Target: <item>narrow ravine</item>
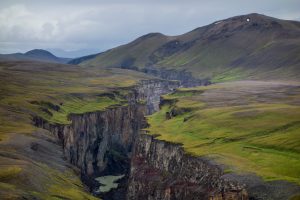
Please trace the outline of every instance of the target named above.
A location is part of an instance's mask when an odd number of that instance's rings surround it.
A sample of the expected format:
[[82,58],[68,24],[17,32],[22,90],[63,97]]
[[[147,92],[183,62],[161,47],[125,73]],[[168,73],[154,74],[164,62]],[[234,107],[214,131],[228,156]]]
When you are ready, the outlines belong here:
[[181,145],[155,139],[154,137],[146,134],[140,134],[136,142],[135,149],[131,162],[131,170],[127,195],[127,199],[162,199],[166,200],[177,199],[240,199],[248,199],[248,195],[244,186],[234,181],[228,181],[222,177],[224,174],[223,170],[216,164],[206,159],[192,156],[185,153]]
[[227,181],[221,177],[224,173],[220,167],[208,160],[187,155],[179,144],[173,144],[155,139],[154,137],[146,134],[140,130],[147,126],[145,116],[159,110],[160,96],[171,92],[181,84],[177,81],[154,79],[140,82],[127,96],[128,104],[124,106],[117,106],[108,108],[104,111],[100,111],[69,116],[71,125],[53,125],[38,117],[34,118],[35,125],[48,130],[57,136],[61,141],[63,147],[64,155],[68,161],[81,170],[82,181],[90,188],[91,193],[103,199],[161,199],[165,200],[178,199],[248,199],[247,192],[243,186],[234,181]]

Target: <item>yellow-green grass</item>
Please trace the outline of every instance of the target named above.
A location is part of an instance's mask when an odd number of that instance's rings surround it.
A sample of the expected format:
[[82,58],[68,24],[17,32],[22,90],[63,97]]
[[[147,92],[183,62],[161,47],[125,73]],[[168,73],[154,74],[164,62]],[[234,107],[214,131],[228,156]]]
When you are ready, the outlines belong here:
[[45,187],[45,191],[41,192],[32,191],[31,194],[42,199],[52,200],[57,199],[73,199],[78,200],[82,199],[93,200],[99,199],[94,197],[86,191],[88,190],[84,188],[84,187],[79,178],[80,177],[74,177],[73,172],[70,170],[66,170],[62,172],[60,171],[54,170],[45,165],[39,164],[47,173],[48,178],[46,183],[42,183]]
[[292,197],[291,196],[290,200],[300,200],[300,195],[296,195]]
[[22,170],[20,167],[16,166],[7,166],[9,167],[0,168],[0,179],[2,180],[4,179],[8,179],[14,177],[19,174]]
[[[0,69],[0,139],[3,140],[9,136],[9,133],[30,133],[35,129],[32,125],[31,120],[32,116],[37,115],[42,117],[53,123],[58,123],[65,124],[69,123],[68,116],[71,113],[82,113],[102,110],[109,106],[122,103],[122,95],[111,97],[101,96],[101,94],[121,90],[126,94],[126,88],[133,86],[138,81],[146,78],[143,74],[126,70],[115,69],[109,70],[102,70],[95,68],[84,68],[76,66],[56,64],[33,62],[0,62]],[[58,106],[60,110],[55,110],[49,105]]]
[[[150,134],[157,135],[159,139],[183,144],[184,149],[189,153],[200,156],[207,156],[228,167],[227,171],[242,173],[248,172],[255,173],[267,180],[286,180],[300,184],[300,89],[299,85],[292,85],[280,83],[274,83],[252,82],[249,81],[224,84],[218,84],[206,87],[200,87],[189,89],[181,89],[173,94],[164,96],[165,99],[173,99],[172,104],[165,104],[160,111],[148,117],[148,121],[151,127],[147,128]],[[170,119],[165,114],[175,109],[180,109],[184,111],[175,116]]]
[[[94,200],[98,199],[89,194],[83,190],[83,186],[79,178],[80,177],[76,178],[73,177],[71,172],[70,171],[66,171],[63,173],[57,173],[57,171],[53,171],[53,170],[48,168],[49,171],[52,176],[51,178],[54,183],[55,184],[49,184],[48,188],[47,189],[48,197],[45,199],[61,199],[63,198],[79,200],[82,199]],[[65,187],[64,185],[70,185],[69,187]]]
[[[29,162],[23,161],[18,161],[17,163],[9,164],[0,166],[0,199],[20,199],[24,195],[28,197],[32,196],[36,197],[40,199],[50,200],[59,199],[77,199],[75,200],[88,199],[93,200],[97,199],[87,192],[87,189],[83,185],[80,180],[78,176],[74,176],[73,170],[67,168],[63,170],[63,171],[51,168],[44,164],[36,162],[31,166]],[[39,186],[39,190],[33,190],[32,185],[37,184],[34,182],[38,182]]]
[[50,122],[63,124],[67,124],[71,122],[68,118],[68,115],[72,113],[73,114],[80,114],[95,111],[99,111],[103,110],[109,106],[114,105],[115,105],[122,102],[108,97],[95,97],[91,99],[84,99],[73,97],[69,98],[67,98],[68,100],[62,105],[58,111],[51,109],[48,110],[52,113],[52,117],[51,115],[44,114],[44,118],[48,120]]
[[[289,35],[286,37],[281,37],[281,33],[299,33],[299,29],[294,22],[276,19],[260,15],[251,15],[246,17],[254,18],[261,28],[254,28],[249,24],[245,24],[242,19],[240,22],[230,19],[223,20],[220,24],[213,24],[195,29],[187,33],[176,36],[168,36],[160,34],[151,34],[143,36],[130,43],[117,47],[102,53],[90,59],[86,59],[80,64],[84,66],[111,67],[129,67],[142,69],[146,69],[150,66],[160,69],[167,69],[190,72],[196,78],[205,79],[209,79],[213,82],[220,82],[238,80],[299,80],[300,76],[299,66],[300,60],[300,44],[299,37]],[[273,26],[275,22],[282,27],[280,30]],[[269,37],[271,32],[273,37]]]
[[[29,198],[35,197],[39,199],[73,199],[77,200],[86,199],[95,199],[83,186],[78,175],[71,169],[67,167],[67,162],[63,163],[62,154],[57,153],[55,158],[49,157],[49,161],[54,166],[49,166],[45,164],[43,158],[38,159],[39,153],[39,148],[36,153],[31,147],[37,136],[37,131],[40,138],[44,138],[43,142],[39,143],[43,148],[51,148],[52,143],[48,141],[47,137],[54,137],[49,133],[42,133],[38,128],[34,127],[32,120],[35,115],[43,118],[51,123],[66,124],[70,123],[68,116],[73,113],[76,114],[103,110],[114,105],[126,105],[124,97],[137,82],[142,79],[148,79],[143,74],[126,70],[116,69],[102,70],[95,68],[83,68],[78,66],[46,63],[29,61],[23,62],[0,62],[0,199],[19,199],[25,196]],[[61,148],[56,145],[57,151]],[[31,158],[35,156],[36,161]]]

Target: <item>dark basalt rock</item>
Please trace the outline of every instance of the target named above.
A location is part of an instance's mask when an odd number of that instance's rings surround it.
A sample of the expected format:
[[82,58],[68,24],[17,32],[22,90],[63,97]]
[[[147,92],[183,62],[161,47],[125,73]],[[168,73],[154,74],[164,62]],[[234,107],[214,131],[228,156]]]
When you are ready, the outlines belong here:
[[203,85],[207,85],[211,84],[210,80],[208,79],[204,79],[202,80],[194,78],[191,73],[184,70],[176,70],[168,69],[158,68],[151,66],[141,70],[143,72],[147,74],[148,74],[168,80],[175,80],[179,81],[181,86],[186,87],[191,87]]
[[[259,199],[269,194],[255,192],[256,184],[248,185],[240,178],[229,178],[223,171],[222,167],[204,158],[196,157],[186,154],[181,145],[158,140],[153,136],[141,134],[141,129],[147,126],[144,116],[158,110],[161,102],[160,95],[172,92],[176,88],[180,86],[178,82],[157,79],[142,81],[139,86],[135,87],[127,97],[128,105],[112,107],[102,111],[70,116],[71,125],[50,124],[39,117],[34,117],[35,125],[49,130],[60,139],[66,159],[81,170],[81,180],[90,187],[91,192],[103,199],[146,199],[153,200],[157,199],[166,200],[186,199],[234,200]],[[96,192],[100,185],[94,178],[106,175],[122,175],[126,176],[119,180],[119,187],[103,194]],[[32,151],[39,151],[39,147],[32,144]],[[181,114],[176,109],[172,115]]]
[[217,165],[206,159],[192,156],[185,153],[183,149],[180,145],[162,141],[156,139],[152,136],[145,134],[140,134],[137,139],[131,163],[131,169],[127,197],[127,199],[146,199],[153,200],[160,199],[164,200],[179,199],[189,199],[193,200],[208,199],[219,199],[223,200],[236,199],[248,199],[248,195],[244,186],[234,181],[228,181],[222,177],[223,175],[223,170]]
[[173,106],[169,112],[166,112],[166,119],[170,119],[179,115],[181,115],[187,112],[190,112],[191,110],[191,108],[181,108],[174,106]]
[[[141,84],[134,88],[131,93],[127,96],[128,106],[120,106],[109,108],[103,111],[81,114],[73,114],[68,117],[72,123],[68,125],[51,124],[39,117],[34,117],[33,120],[36,126],[49,130],[59,138],[62,143],[64,154],[67,160],[81,170],[82,180],[90,187],[92,192],[99,188],[99,183],[94,180],[97,177],[107,175],[117,175],[124,174],[128,178],[130,166],[130,159],[134,143],[140,130],[146,126],[145,115],[153,113],[159,109],[160,97],[163,94],[168,93],[179,87],[179,83],[174,81],[156,80],[144,80]],[[101,198],[108,199],[118,195],[118,199],[122,199],[121,196],[125,197],[126,187],[127,183],[126,178],[121,181],[120,188],[106,194],[100,194]],[[143,99],[147,103],[139,104]]]
[[[146,68],[138,68],[140,67],[134,65],[134,58],[129,57],[123,60],[121,64],[120,65],[122,69],[126,69],[133,70],[145,73],[162,79],[169,80],[178,81],[182,87],[192,87],[199,86],[204,85],[202,86],[210,85],[211,83],[210,79],[199,79],[192,76],[192,73],[185,70],[178,70],[163,68],[155,67],[155,63],[159,60],[158,56],[153,54],[150,58],[150,59],[154,60],[150,63],[148,63]],[[114,67],[118,68],[118,65]]]

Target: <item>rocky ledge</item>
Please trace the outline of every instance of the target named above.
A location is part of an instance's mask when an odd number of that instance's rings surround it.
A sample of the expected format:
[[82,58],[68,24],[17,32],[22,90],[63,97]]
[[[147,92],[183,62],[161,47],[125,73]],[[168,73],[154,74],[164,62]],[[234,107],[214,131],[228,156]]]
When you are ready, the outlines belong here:
[[244,185],[241,185],[237,182],[233,181],[229,181],[223,178],[224,172],[219,166],[206,159],[189,155],[185,153],[181,145],[167,142],[155,139],[154,137],[146,134],[140,134],[137,139],[133,155],[131,161],[131,168],[127,195],[127,199],[141,199],[154,200],[159,199],[164,200],[181,199],[198,200],[202,199],[219,200],[233,200],[237,199],[242,200],[248,199],[248,195]]
[[[223,173],[222,169],[208,160],[191,156],[186,154],[180,145],[157,140],[152,136],[141,134],[141,129],[147,126],[146,121],[144,116],[159,110],[160,96],[170,92],[181,85],[177,82],[157,79],[153,80],[142,81],[138,86],[134,87],[127,97],[128,105],[111,107],[103,111],[82,114],[70,115],[71,124],[67,125],[51,124],[39,117],[34,117],[34,122],[36,126],[44,128],[56,135],[60,140],[63,147],[64,155],[68,161],[80,169],[83,182],[89,186],[92,193],[104,199],[160,199],[164,200],[175,199],[220,199],[224,200],[231,199],[235,200],[248,199],[247,192],[244,187],[233,180],[229,181],[223,178]],[[99,186],[104,186],[95,180],[102,176],[109,176],[101,179],[102,181],[107,179],[112,176],[122,177],[118,182],[118,187],[104,192],[99,191]]]

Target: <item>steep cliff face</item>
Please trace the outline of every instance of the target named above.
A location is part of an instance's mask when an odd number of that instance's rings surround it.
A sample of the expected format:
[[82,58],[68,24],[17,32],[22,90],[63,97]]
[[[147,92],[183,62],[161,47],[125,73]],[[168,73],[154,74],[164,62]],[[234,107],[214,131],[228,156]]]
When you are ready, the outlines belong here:
[[180,84],[181,86],[186,87],[192,87],[202,85],[207,85],[211,84],[211,83],[210,79],[202,79],[196,78],[191,74],[193,73],[183,70],[178,70],[170,69],[158,68],[153,66],[149,66],[141,69],[137,67],[128,65],[122,65],[122,68],[127,69],[129,69],[139,71],[148,74],[167,80],[176,80],[181,83]]
[[[175,199],[248,199],[247,193],[244,187],[233,181],[227,181],[222,177],[223,173],[222,169],[207,160],[187,155],[180,145],[157,140],[151,136],[140,133],[142,128],[146,127],[145,115],[153,113],[159,109],[160,96],[170,92],[180,86],[179,82],[162,80],[151,80],[143,81],[130,92],[127,96],[128,104],[123,106],[117,106],[108,108],[104,111],[95,112],[69,116],[72,124],[66,125],[56,125],[50,124],[41,118],[35,117],[34,121],[37,126],[42,127],[49,130],[59,138],[62,144],[65,156],[69,162],[81,169],[82,179],[91,189],[91,192],[105,199],[160,199],[164,200]],[[97,191],[100,185],[94,178],[106,175],[124,175],[124,178],[119,181],[119,187],[108,192],[101,192]]]
[[137,86],[134,91],[134,95],[130,97],[130,102],[133,103],[142,101],[146,103],[146,113],[147,115],[159,110],[160,101],[161,99],[161,95],[169,93],[175,89],[181,86],[182,86],[180,82],[180,81],[157,80],[156,80],[144,80],[146,81],[141,81],[140,85]]
[[158,140],[152,136],[144,134],[140,134],[137,139],[131,163],[131,170],[127,195],[127,199],[143,199],[152,200],[159,199],[163,200],[180,199],[209,199],[213,200],[218,199],[224,200],[235,199],[248,199],[248,195],[244,187],[233,181],[226,181],[222,176],[224,171],[218,166],[205,159],[191,156],[186,154],[180,145]]
[[[95,191],[99,184],[94,178],[105,175],[118,175],[123,174],[128,175],[130,166],[130,157],[134,142],[140,130],[146,126],[144,115],[153,113],[159,109],[160,95],[171,92],[175,88],[179,87],[179,83],[175,81],[157,80],[147,80],[143,81],[137,86],[127,95],[128,105],[112,107],[102,111],[68,116],[72,123],[69,125],[53,125],[38,117],[33,118],[36,126],[49,130],[61,140],[65,156],[69,162],[81,169],[82,178],[85,183],[90,186],[92,191]],[[109,198],[114,198],[121,199],[126,196],[124,186],[121,191],[115,192],[117,195],[109,195]],[[105,198],[107,195],[99,195]]]
[[[119,107],[110,108],[102,112],[96,112],[79,115],[71,115],[70,118],[72,122],[70,125],[51,125],[41,119],[35,118],[36,125],[49,130],[62,140],[64,155],[69,162],[81,169],[81,174],[83,182],[87,184],[91,188],[91,192],[95,192],[99,186],[99,183],[94,178],[105,175],[114,175],[127,174],[130,167],[130,157],[132,146],[139,130],[145,126],[144,115],[146,110],[144,105],[137,104]],[[125,187],[120,191],[116,192],[118,197],[126,196],[124,195]],[[104,198],[105,195],[94,193]]]
[[202,85],[207,85],[211,84],[210,80],[208,79],[203,79],[195,78],[192,74],[191,72],[188,72],[184,70],[177,70],[158,68],[153,67],[149,67],[141,70],[144,71],[142,72],[149,74],[165,79],[170,80],[178,80],[183,87],[192,87]]

